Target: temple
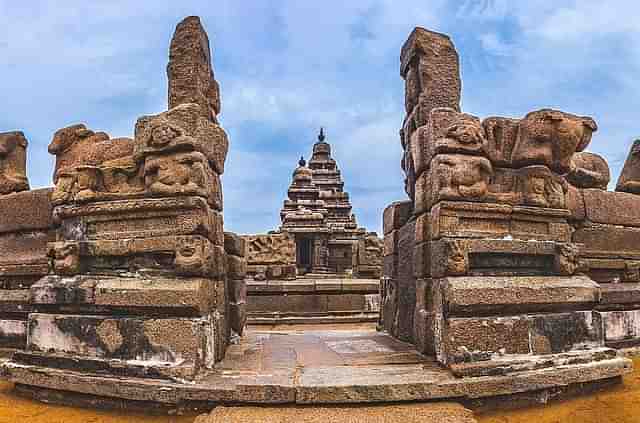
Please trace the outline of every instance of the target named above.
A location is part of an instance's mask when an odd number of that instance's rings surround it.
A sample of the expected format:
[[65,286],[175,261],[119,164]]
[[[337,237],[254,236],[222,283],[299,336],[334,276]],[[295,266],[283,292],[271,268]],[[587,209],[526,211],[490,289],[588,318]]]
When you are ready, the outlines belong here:
[[365,229],[357,226],[356,217],[353,213],[348,193],[344,191],[344,184],[337,163],[331,156],[331,146],[326,140],[322,127],[313,148],[313,152],[308,164],[301,158],[298,166],[293,173],[292,182],[288,190],[288,196],[280,213],[282,224],[279,231],[287,232],[294,237],[296,248],[296,267],[299,275],[319,273],[351,274],[355,271],[359,276],[376,278],[380,276],[380,262],[367,263],[357,266],[358,241],[365,240],[365,248],[377,247],[371,238],[376,237],[376,233],[367,233]]
[[375,232],[369,232],[358,225],[336,161],[331,155],[331,148],[321,127],[308,164],[302,156],[295,170],[280,214],[281,226],[270,234],[244,236],[248,245],[247,258],[248,266],[247,273],[249,322],[255,323],[327,321],[376,321],[379,299],[378,290],[382,267],[382,241]]
[[[534,110],[522,117],[477,117],[460,111],[460,60],[450,37],[417,27],[402,47],[399,72],[404,80],[406,114],[400,133],[406,198],[392,203],[383,212],[384,241],[357,225],[341,176],[322,129],[308,164],[302,159],[293,174],[278,230],[264,234],[237,235],[224,230],[222,182],[230,141],[217,119],[221,109],[220,88],[214,77],[209,40],[199,18],[191,16],[178,23],[168,52],[168,111],[138,118],[132,138],[114,138],[79,123],[54,132],[49,149],[56,161],[52,188],[30,190],[25,165],[28,141],[20,130],[0,134],[0,376],[14,383],[17,392],[47,402],[102,407],[157,407],[164,410],[213,408],[221,404],[343,404],[453,400],[475,408],[541,401],[619,384],[633,366],[627,356],[638,352],[640,333],[640,140],[633,144],[614,192],[606,190],[611,178],[606,159],[585,150],[597,129],[595,119],[551,109]],[[289,330],[266,328],[257,324],[364,322],[378,321],[361,329],[339,329],[334,325]]]

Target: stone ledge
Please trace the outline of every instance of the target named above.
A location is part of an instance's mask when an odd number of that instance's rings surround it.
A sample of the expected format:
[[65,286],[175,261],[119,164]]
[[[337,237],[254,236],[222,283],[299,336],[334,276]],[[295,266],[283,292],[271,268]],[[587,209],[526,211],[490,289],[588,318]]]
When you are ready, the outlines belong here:
[[[376,403],[402,401],[424,401],[448,399],[467,400],[559,388],[617,378],[631,371],[631,361],[625,358],[604,356],[598,361],[587,363],[558,362],[545,369],[518,371],[507,375],[458,378],[449,371],[440,367],[428,358],[418,354],[407,345],[372,331],[345,331],[326,330],[304,332],[258,332],[245,338],[217,369],[201,375],[193,383],[183,383],[127,377],[110,377],[13,362],[3,364],[0,371],[9,381],[23,385],[31,385],[31,390],[64,388],[67,392],[136,401],[151,401],[157,403],[182,406],[192,403],[213,405],[220,404],[273,404],[294,403],[303,404]],[[280,354],[291,349],[301,352],[326,351],[319,356],[312,354],[292,355],[298,359],[288,359]],[[251,359],[256,353],[262,355],[270,365],[266,369]],[[413,358],[409,361],[396,360],[394,356],[406,357],[408,353]]]
[[294,280],[267,280],[263,281],[247,280],[248,294],[277,293],[300,293],[304,294],[325,293],[333,292],[340,293],[354,293],[358,292],[373,293],[377,293],[379,288],[379,280],[375,279],[312,279],[301,278]]
[[562,277],[558,276],[528,276],[506,277],[474,276],[476,277],[450,277],[445,279],[444,290],[444,301],[450,315],[455,316],[476,316],[487,313],[494,314],[510,310],[519,314],[528,312],[553,311],[568,311],[572,309],[589,309],[600,301],[600,293],[598,284],[585,276]]

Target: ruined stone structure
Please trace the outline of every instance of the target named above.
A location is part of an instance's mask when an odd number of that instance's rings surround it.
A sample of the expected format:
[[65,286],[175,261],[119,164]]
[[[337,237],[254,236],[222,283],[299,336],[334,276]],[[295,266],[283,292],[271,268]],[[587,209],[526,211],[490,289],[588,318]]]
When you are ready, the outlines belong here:
[[[534,111],[519,119],[492,117],[483,120],[460,112],[459,58],[451,40],[446,36],[417,27],[401,50],[401,74],[405,81],[406,117],[400,133],[404,154],[402,165],[406,175],[405,189],[412,200],[393,203],[384,212],[385,253],[380,327],[399,339],[413,343],[419,351],[432,356],[459,377],[511,374],[570,363],[615,367],[616,352],[609,348],[640,344],[640,322],[636,296],[640,293],[638,266],[640,247],[640,196],[604,191],[611,177],[605,159],[584,151],[598,127],[593,119],[549,109]],[[633,192],[633,150],[617,189]],[[591,380],[603,377],[592,373]]]
[[[0,226],[3,254],[0,260],[0,320],[0,345],[18,349],[6,368],[12,380],[19,384],[60,389],[47,382],[69,370],[88,375],[191,379],[223,358],[232,332],[242,334],[246,320],[245,251],[243,239],[223,230],[221,176],[229,143],[215,116],[220,110],[218,87],[212,73],[208,38],[197,17],[187,18],[178,25],[171,44],[168,72],[170,110],[138,119],[134,138],[111,139],[106,132],[94,132],[81,123],[56,131],[48,150],[56,156],[53,190],[27,191],[0,197],[4,220]],[[0,177],[10,192],[29,188],[23,173],[26,141],[20,132],[1,135]],[[49,379],[37,376],[46,373]]]
[[[605,191],[611,176],[605,159],[585,151],[598,125],[590,118],[548,109],[536,110],[519,119],[490,117],[483,120],[461,112],[458,56],[449,37],[417,27],[401,51],[401,71],[405,84],[407,114],[401,132],[407,200],[393,203],[384,211],[384,243],[356,225],[340,174],[322,132],[308,166],[303,160],[294,173],[279,232],[241,237],[223,230],[221,178],[230,142],[216,119],[220,109],[220,91],[213,75],[208,38],[197,17],[188,17],[178,25],[170,46],[168,111],[138,119],[133,138],[114,139],[79,124],[57,130],[48,149],[56,158],[54,188],[30,191],[25,170],[26,138],[19,132],[0,134],[0,376],[15,383],[17,391],[50,402],[122,407],[212,407],[219,404],[340,404],[454,399],[471,405],[521,399],[545,400],[558,394],[617,383],[632,365],[615,350],[640,345],[640,214],[638,141],[633,147],[614,192]],[[381,294],[380,330],[314,330],[310,332],[244,330],[249,313],[257,323],[349,321],[378,317],[374,304],[379,285]],[[381,282],[375,279],[382,249],[384,258]]]
[[282,223],[278,231],[268,234],[245,236],[247,247],[249,307],[250,318],[253,323],[289,322],[293,323],[314,322],[370,321],[377,319],[379,302],[378,289],[382,263],[382,242],[375,232],[368,232],[358,225],[336,161],[331,157],[331,145],[325,141],[324,131],[321,127],[309,164],[302,157],[293,173],[287,197],[280,213]]

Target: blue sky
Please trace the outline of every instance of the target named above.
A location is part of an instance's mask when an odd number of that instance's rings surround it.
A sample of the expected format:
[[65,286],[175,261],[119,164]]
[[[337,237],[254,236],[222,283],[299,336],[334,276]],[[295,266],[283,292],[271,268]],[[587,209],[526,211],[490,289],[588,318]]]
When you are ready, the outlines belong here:
[[115,136],[132,136],[136,117],[166,110],[166,66],[169,41],[176,23],[187,15],[200,15],[211,40],[216,78],[222,89],[222,123],[229,134],[231,145],[224,177],[225,228],[242,233],[263,232],[279,226],[279,211],[299,155],[308,156],[319,127],[324,126],[346,182],[360,224],[380,232],[383,207],[392,201],[404,199],[398,132],[403,116],[403,83],[399,75],[399,49],[415,25],[450,34],[460,54],[463,82],[462,110],[483,117],[494,115],[519,117],[534,109],[550,107],[594,117],[600,126],[589,149],[608,158],[614,183],[634,137],[640,136],[640,3],[636,1],[517,1],[513,0],[403,1],[394,0],[322,1],[283,0],[149,1],[19,1],[0,0],[0,131],[22,129],[29,139],[29,175],[32,187],[50,186],[53,161],[46,148],[55,129],[79,122]]

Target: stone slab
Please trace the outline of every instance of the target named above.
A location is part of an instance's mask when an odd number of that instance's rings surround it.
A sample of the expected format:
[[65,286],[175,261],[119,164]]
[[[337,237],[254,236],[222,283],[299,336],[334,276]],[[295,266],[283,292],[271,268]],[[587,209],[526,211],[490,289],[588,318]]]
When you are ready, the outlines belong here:
[[21,349],[25,347],[27,340],[27,322],[23,320],[0,319],[0,348],[16,348]]
[[451,202],[447,201],[436,204],[430,214],[430,224],[421,226],[429,232],[417,236],[422,239],[438,239],[442,237],[483,238],[499,238],[504,237],[525,240],[548,240],[564,242],[571,242],[571,231],[567,221],[570,214],[567,210],[524,207],[501,204],[461,202]]
[[48,229],[52,223],[52,207],[49,198],[52,188],[46,188],[5,195],[0,198],[0,214],[3,218],[0,221],[0,233]]
[[169,318],[165,319],[93,316],[81,315],[65,315],[30,313],[28,324],[28,338],[27,351],[41,351],[75,355],[87,357],[159,362],[167,364],[176,365],[206,361],[204,346],[206,323],[204,319]]
[[482,361],[490,359],[493,355],[528,354],[539,355],[564,353],[572,350],[602,347],[604,343],[602,320],[597,312],[585,311],[583,312],[553,313],[532,315],[522,315],[498,317],[449,318],[445,322],[445,329],[439,341],[443,343],[446,353],[445,359],[447,364],[474,361]]
[[585,203],[586,217],[591,222],[604,224],[625,226],[640,227],[640,196],[633,194],[622,192],[612,192],[595,189],[584,189],[583,194]]
[[605,310],[609,307],[617,305],[629,305],[640,304],[640,283],[620,283],[614,284],[609,283],[605,284],[600,284],[601,298],[599,305],[599,309],[603,309]]
[[572,236],[573,242],[582,243],[584,247],[581,252],[581,256],[590,257],[623,258],[635,258],[640,259],[640,228],[609,225],[593,223],[588,223],[576,229]]
[[448,314],[452,316],[467,316],[474,315],[509,314],[509,312],[539,312],[564,311],[572,309],[590,309],[600,301],[600,292],[598,284],[585,276],[562,277],[558,276],[529,276],[503,277],[451,277],[446,279],[443,296]]
[[[137,401],[148,401],[171,405],[264,404],[346,404],[453,399],[459,400],[481,398],[562,387],[618,377],[631,371],[631,360],[617,357],[590,363],[567,363],[542,369],[515,372],[505,376],[492,376],[459,378],[436,364],[430,359],[415,352],[410,345],[371,330],[361,329],[332,330],[319,328],[314,330],[293,331],[249,331],[239,344],[231,345],[225,359],[219,366],[190,383],[129,377],[108,377],[101,375],[5,361],[0,372],[9,380],[20,385],[30,385],[32,389],[65,389],[68,395],[75,393]],[[553,363],[553,356],[546,356],[549,362]]]
[[624,311],[618,311],[600,312],[603,321],[605,341],[608,345],[615,345],[623,343],[628,347],[632,343],[640,345],[640,310],[628,310]]
[[391,231],[399,229],[409,220],[413,212],[413,203],[409,200],[401,201],[395,202],[386,207],[383,213],[383,231],[384,235],[391,233]]

